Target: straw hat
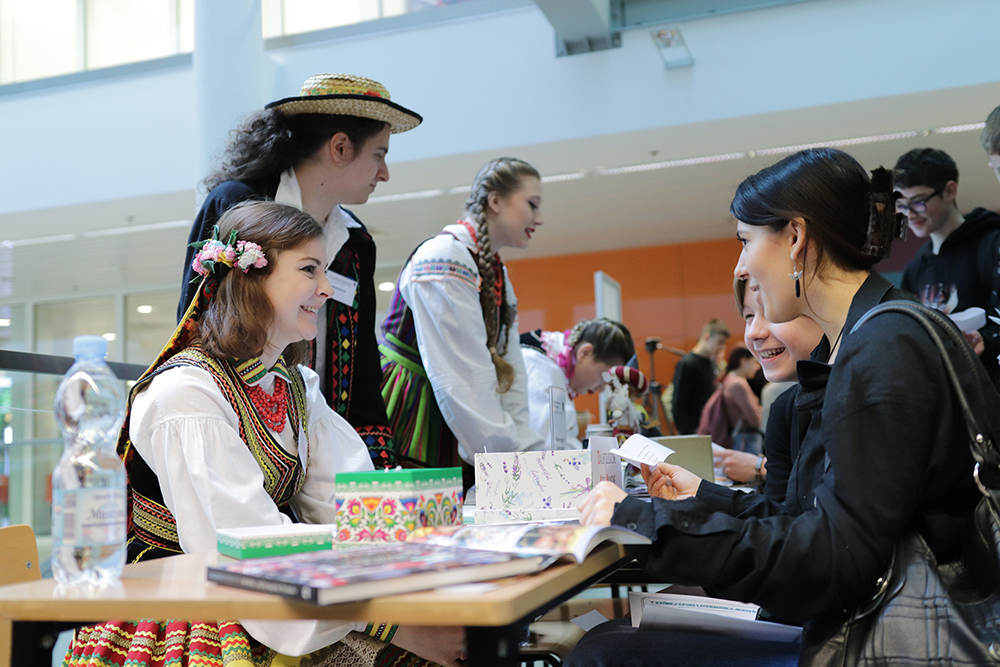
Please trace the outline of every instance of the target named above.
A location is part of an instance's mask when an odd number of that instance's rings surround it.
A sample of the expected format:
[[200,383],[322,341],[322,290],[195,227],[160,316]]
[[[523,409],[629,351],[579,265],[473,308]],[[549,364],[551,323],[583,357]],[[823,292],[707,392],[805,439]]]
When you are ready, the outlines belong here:
[[266,109],[275,109],[286,115],[313,113],[348,115],[383,121],[389,124],[391,133],[405,132],[414,128],[423,121],[420,115],[390,100],[389,92],[380,83],[363,77],[341,74],[319,74],[310,78],[303,84],[299,96],[286,98],[267,104]]

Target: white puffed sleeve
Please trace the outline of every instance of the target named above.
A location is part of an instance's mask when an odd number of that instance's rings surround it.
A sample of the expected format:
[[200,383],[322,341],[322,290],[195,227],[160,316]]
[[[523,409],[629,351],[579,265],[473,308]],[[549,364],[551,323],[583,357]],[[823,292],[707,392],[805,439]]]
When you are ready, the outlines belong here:
[[567,441],[564,449],[582,449],[582,444],[578,437],[577,415],[573,401],[568,397],[568,384],[564,373],[555,361],[536,349],[526,347],[521,349],[525,366],[529,413],[529,424],[532,429],[545,437],[546,446],[551,449],[551,410],[549,394],[549,388],[553,386],[559,387],[567,391],[567,397],[565,408]]
[[[230,528],[290,523],[289,518],[280,512],[264,488],[263,472],[240,436],[237,416],[207,371],[191,366],[182,366],[162,372],[134,400],[131,413],[130,435],[134,448],[157,476],[165,503],[176,520],[181,549],[186,553],[216,549],[216,528]],[[249,621],[240,621],[251,636],[279,652],[288,655],[303,655],[338,641],[353,630],[363,630],[366,624],[311,621]],[[355,445],[345,440],[339,443],[340,431],[319,426],[312,438],[327,437],[327,444],[313,446],[317,458],[329,466],[339,450],[349,452],[349,461],[357,460],[350,453]],[[307,470],[306,485],[315,496],[327,495],[332,504],[332,474],[315,471],[317,483],[310,483],[310,468],[321,466],[314,460]],[[294,451],[293,435],[287,426],[276,436],[288,452]],[[321,513],[311,498],[308,503],[312,512],[333,519],[333,508],[328,507]],[[365,448],[352,428],[349,433]],[[300,441],[300,451],[308,446]],[[309,410],[310,423],[314,411]]]
[[400,292],[412,312],[418,345],[422,361],[443,418],[458,440],[460,456],[471,465],[476,452],[502,452],[544,449],[544,440],[529,427],[524,366],[515,327],[505,357],[515,370],[514,386],[504,395],[499,394],[495,370],[487,344],[487,335],[479,299],[478,272],[468,248],[449,234],[441,234],[427,241],[418,248],[400,276]]

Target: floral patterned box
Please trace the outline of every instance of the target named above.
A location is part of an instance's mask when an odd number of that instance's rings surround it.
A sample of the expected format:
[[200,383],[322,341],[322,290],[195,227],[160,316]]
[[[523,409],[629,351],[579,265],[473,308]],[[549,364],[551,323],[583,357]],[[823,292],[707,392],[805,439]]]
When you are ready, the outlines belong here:
[[370,544],[404,541],[416,527],[461,524],[463,496],[461,468],[450,468],[413,469],[351,473],[338,473],[336,481],[337,529],[336,536],[337,546],[352,543]]
[[607,451],[616,444],[614,438],[607,438],[608,442],[596,449],[532,452],[476,454],[476,497],[477,501],[476,522],[481,523],[496,518],[521,516],[536,520],[558,514],[563,518],[566,513],[549,510],[575,510],[576,505],[593,487],[596,482],[608,480],[621,486],[621,463],[619,458]]

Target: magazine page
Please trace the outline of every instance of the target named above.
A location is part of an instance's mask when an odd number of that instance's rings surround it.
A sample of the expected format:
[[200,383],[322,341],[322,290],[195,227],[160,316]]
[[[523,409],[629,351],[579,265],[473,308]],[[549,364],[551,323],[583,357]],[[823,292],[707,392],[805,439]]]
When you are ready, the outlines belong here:
[[801,635],[801,628],[756,619],[760,608],[756,605],[719,599],[695,596],[630,592],[629,597],[632,625],[641,629],[657,629],[704,633],[771,641],[796,641]]
[[465,525],[418,529],[408,540],[412,541],[507,552],[525,555],[537,554],[553,556],[571,556],[578,562],[583,562],[589,552],[602,541],[609,540],[624,544],[650,544],[648,538],[618,526],[582,526],[576,521],[537,522]]

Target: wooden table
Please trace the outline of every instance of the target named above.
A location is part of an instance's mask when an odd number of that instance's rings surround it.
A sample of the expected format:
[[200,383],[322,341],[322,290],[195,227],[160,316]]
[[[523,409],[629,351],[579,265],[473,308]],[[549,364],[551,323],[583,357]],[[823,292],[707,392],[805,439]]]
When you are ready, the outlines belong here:
[[498,580],[494,589],[474,595],[458,590],[440,589],[327,606],[317,606],[274,596],[217,585],[206,580],[206,566],[216,563],[217,553],[209,552],[182,555],[126,566],[120,590],[88,596],[80,594],[60,595],[53,580],[49,579],[0,587],[0,667],[28,664],[17,652],[18,637],[32,636],[31,627],[38,622],[65,621],[83,623],[121,618],[238,619],[305,619],[385,621],[419,625],[461,625],[467,627],[468,665],[518,665],[520,630],[528,622],[595,583],[631,559],[621,545],[605,544],[594,551],[583,564],[558,564],[536,574]]

